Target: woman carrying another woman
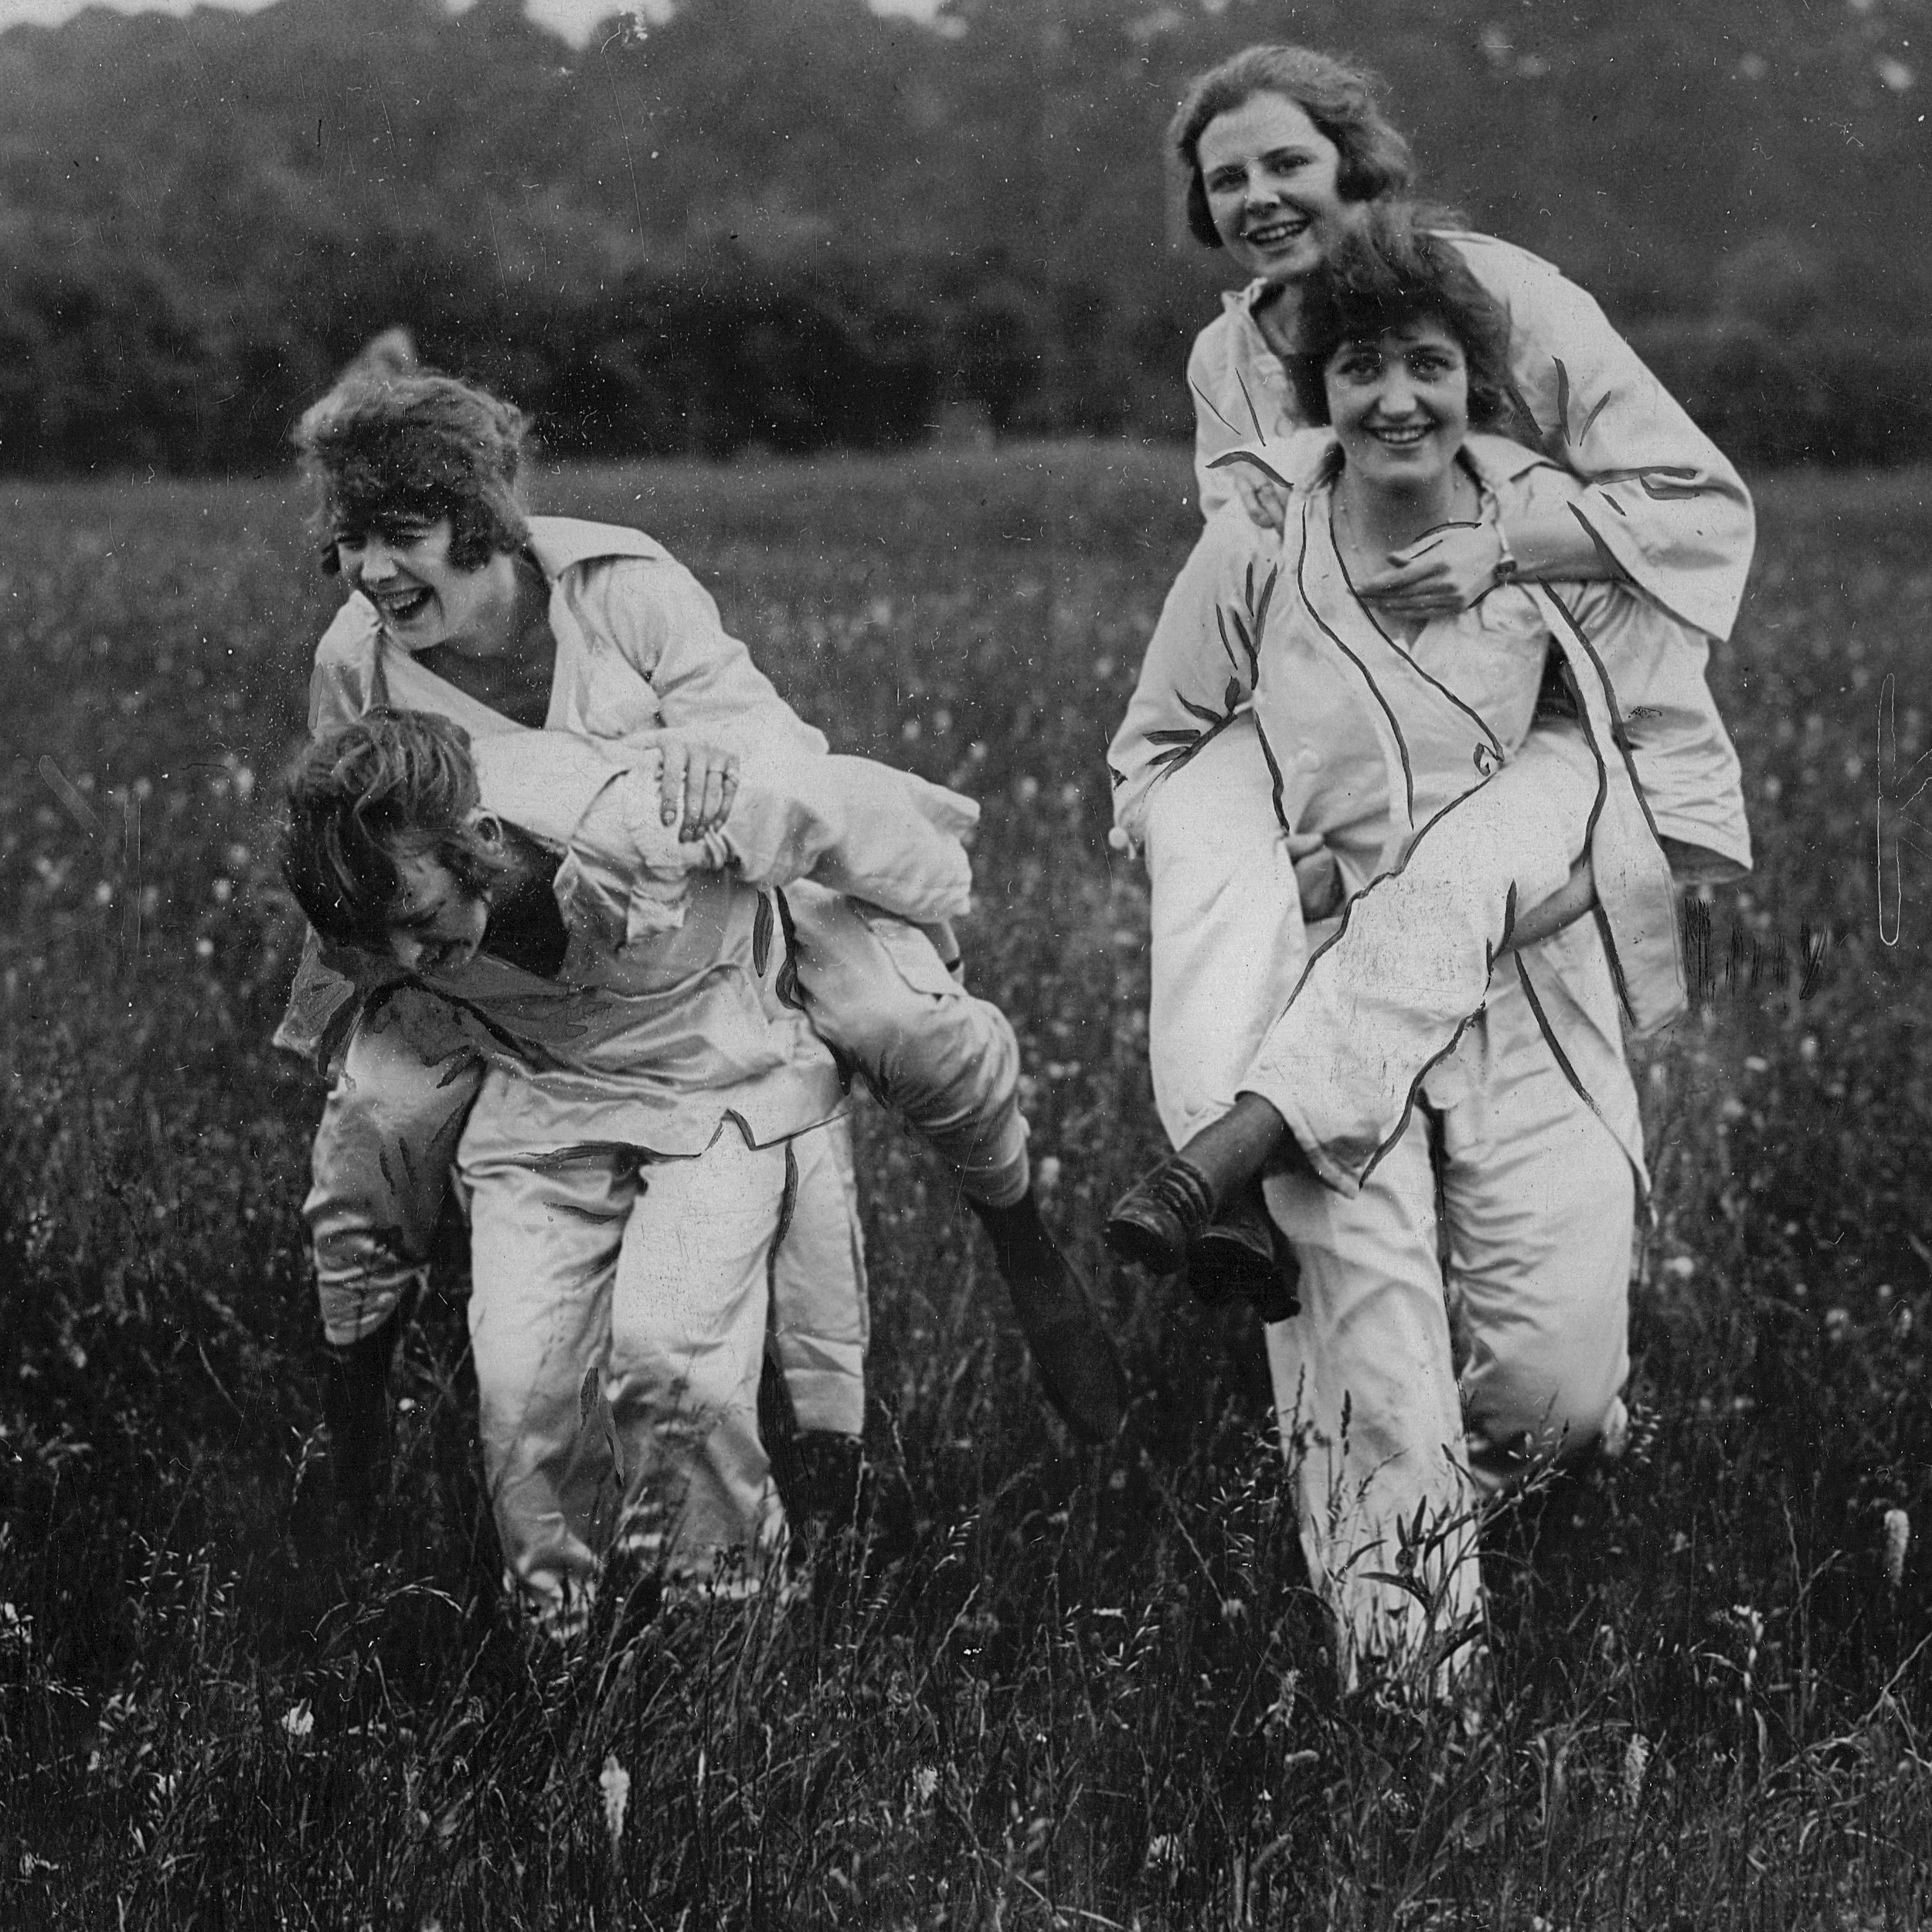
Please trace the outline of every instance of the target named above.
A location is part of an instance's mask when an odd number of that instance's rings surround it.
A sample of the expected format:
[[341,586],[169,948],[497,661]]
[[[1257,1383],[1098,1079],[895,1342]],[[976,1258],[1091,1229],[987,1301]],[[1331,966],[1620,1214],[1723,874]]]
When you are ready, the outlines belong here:
[[[1505,1483],[1534,1455],[1580,1447],[1621,1427],[1631,1177],[1641,1160],[1617,1010],[1655,1022],[1674,1008],[1675,950],[1658,835],[1691,876],[1719,876],[1748,862],[1734,762],[1702,682],[1706,633],[1728,627],[1749,559],[1750,510],[1736,477],[1577,289],[1508,245],[1378,216],[1366,257],[1392,272],[1325,277],[1330,259],[1406,179],[1406,154],[1359,73],[1296,49],[1253,49],[1199,83],[1175,122],[1196,223],[1264,274],[1203,336],[1193,359],[1207,507],[1226,502],[1240,466],[1209,467],[1243,440],[1274,475],[1211,525],[1169,602],[1114,757],[1123,826],[1147,841],[1155,893],[1155,1080],[1165,1125],[1189,1155],[1128,1198],[1109,1233],[1125,1251],[1201,1271],[1207,1217],[1273,1154],[1300,1149],[1303,1171],[1271,1182],[1269,1201],[1307,1271],[1308,1315],[1268,1332],[1283,1429],[1303,1448],[1303,1528],[1313,1570],[1341,1615],[1344,1667],[1416,1638],[1416,1600],[1366,1575],[1398,1569],[1399,1524],[1454,1520],[1469,1491]],[[1441,1118],[1453,1277],[1470,1320],[1466,1458],[1436,1257],[1434,1189],[1417,1099]],[[1319,956],[1305,983],[1294,862],[1318,851],[1336,863],[1350,903],[1343,941]],[[1560,887],[1540,931],[1600,901],[1605,917],[1547,938],[1484,1000],[1492,961]],[[1515,403],[1539,417],[1538,440],[1593,481],[1519,447],[1465,444],[1466,417],[1495,423]],[[1474,1562],[1453,1536],[1435,1553],[1452,1626],[1480,1602]],[[1555,651],[1573,720],[1529,729],[1546,656]],[[1291,433],[1311,411],[1334,416],[1340,458],[1309,461]],[[1485,594],[1515,577],[1563,580],[1560,598],[1536,585]],[[1288,509],[1285,547],[1255,528]]]
[[[1736,471],[1607,323],[1594,300],[1546,262],[1498,239],[1440,226],[1454,252],[1501,311],[1509,328],[1507,386],[1519,430],[1551,461],[1590,485],[1563,502],[1517,505],[1495,525],[1453,526],[1372,560],[1355,587],[1378,614],[1400,622],[1448,616],[1472,605],[1502,577],[1628,581],[1695,631],[1721,641],[1733,622],[1753,553],[1751,502]],[[1197,78],[1175,112],[1168,138],[1185,174],[1189,229],[1251,277],[1196,341],[1187,374],[1196,407],[1196,468],[1204,517],[1236,501],[1260,527],[1280,529],[1284,493],[1236,452],[1277,451],[1304,423],[1285,359],[1298,350],[1302,291],[1335,246],[1375,204],[1406,195],[1413,173],[1407,143],[1381,112],[1373,78],[1362,70],[1304,47],[1266,44],[1248,49]],[[1246,718],[1231,722],[1163,791],[1149,864],[1155,870],[1151,1047],[1156,1099],[1177,1142],[1225,1110],[1246,1056],[1214,1011],[1196,1003],[1206,1030],[1189,1027],[1187,993],[1206,969],[1229,1003],[1273,1013],[1292,988],[1299,968],[1260,915],[1293,892],[1248,890],[1258,879],[1290,885],[1300,846],[1278,835],[1267,774]],[[1263,1286],[1273,1268],[1257,1208],[1226,1216],[1190,1264],[1196,1281],[1260,1292],[1267,1315],[1287,1305]],[[1183,876],[1161,878],[1161,845],[1188,855]]]

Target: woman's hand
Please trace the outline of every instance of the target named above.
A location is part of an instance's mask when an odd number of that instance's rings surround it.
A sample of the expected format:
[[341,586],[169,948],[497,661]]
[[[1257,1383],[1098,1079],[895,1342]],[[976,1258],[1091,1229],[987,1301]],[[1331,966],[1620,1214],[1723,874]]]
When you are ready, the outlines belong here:
[[1251,521],[1263,530],[1279,533],[1284,527],[1289,495],[1288,488],[1265,475],[1246,462],[1227,465],[1227,473],[1238,499]]
[[680,824],[680,842],[692,842],[724,826],[739,784],[739,755],[712,745],[668,735],[661,739],[660,798],[662,823],[667,827]]
[[1445,525],[1389,556],[1387,569],[1356,584],[1359,594],[1389,617],[1421,621],[1434,617],[1452,615],[1472,605],[1499,581],[1501,569],[1508,554],[1502,536],[1495,523]]

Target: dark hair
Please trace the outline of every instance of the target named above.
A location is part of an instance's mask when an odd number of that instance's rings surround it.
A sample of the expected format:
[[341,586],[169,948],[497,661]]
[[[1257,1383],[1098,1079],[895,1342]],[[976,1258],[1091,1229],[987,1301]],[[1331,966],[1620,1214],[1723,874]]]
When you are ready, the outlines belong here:
[[450,560],[461,570],[478,569],[497,553],[519,551],[528,541],[528,521],[517,492],[528,420],[514,406],[449,376],[369,359],[367,351],[333,389],[303,414],[293,438],[318,501],[314,525],[324,541],[324,570],[336,570],[335,543],[374,532],[396,541],[447,516],[452,525]]
[[1377,342],[1385,334],[1429,319],[1440,323],[1461,347],[1468,369],[1468,418],[1474,428],[1505,430],[1518,427],[1510,363],[1508,315],[1479,284],[1451,240],[1423,226],[1413,205],[1396,201],[1373,206],[1340,239],[1302,287],[1298,326],[1301,349],[1287,360],[1299,414],[1311,425],[1330,422],[1324,373],[1332,357],[1345,343]]
[[386,944],[388,917],[400,889],[399,856],[425,855],[442,863],[465,889],[480,893],[506,870],[507,858],[478,837],[468,821],[481,799],[468,736],[459,726],[431,713],[377,709],[308,747],[287,773],[279,855],[283,876],[318,934],[330,943],[379,951]]
[[1383,114],[1379,102],[1380,81],[1367,70],[1308,49],[1284,44],[1252,46],[1194,79],[1168,124],[1168,141],[1186,175],[1186,209],[1189,228],[1197,240],[1212,248],[1223,246],[1211,217],[1199,160],[1199,141],[1210,121],[1261,94],[1277,94],[1294,102],[1339,151],[1336,191],[1343,201],[1365,202],[1403,192],[1411,185],[1414,170],[1409,144]]

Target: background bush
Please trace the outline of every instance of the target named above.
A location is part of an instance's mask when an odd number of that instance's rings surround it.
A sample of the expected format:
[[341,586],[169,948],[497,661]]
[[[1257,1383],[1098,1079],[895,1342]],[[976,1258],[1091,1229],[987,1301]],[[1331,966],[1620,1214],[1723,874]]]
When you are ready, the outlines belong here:
[[437,361],[501,385],[539,413],[559,450],[618,456],[903,445],[940,423],[1017,432],[1185,436],[1192,417],[1179,372],[1188,339],[1214,313],[1226,262],[1188,240],[1160,149],[1165,121],[1189,75],[1244,43],[1286,34],[1352,52],[1387,74],[1396,120],[1414,134],[1426,191],[1564,267],[1684,382],[1693,410],[1740,460],[1900,462],[1928,452],[1923,372],[1932,362],[1932,216],[1922,190],[1923,7],[1916,0],[1820,8],[1801,0],[1629,0],[1617,7],[1499,9],[1484,0],[1311,0],[1285,12],[1271,0],[946,0],[931,26],[873,15],[861,0],[687,0],[617,15],[575,49],[492,0],[452,15],[434,0],[287,0],[249,15],[208,7],[183,19],[86,12],[61,27],[0,32],[0,469],[47,473],[118,467],[201,471],[273,467],[294,417],[369,335],[404,324]]

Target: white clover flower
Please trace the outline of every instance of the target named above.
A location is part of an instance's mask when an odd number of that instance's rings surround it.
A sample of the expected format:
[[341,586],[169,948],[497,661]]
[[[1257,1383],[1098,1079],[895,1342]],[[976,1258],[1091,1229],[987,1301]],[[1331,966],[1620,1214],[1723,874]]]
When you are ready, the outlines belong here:
[[307,1740],[313,1733],[315,1721],[309,1701],[304,1698],[285,1712],[281,1721],[281,1727],[290,1739],[298,1742]]
[[932,1767],[921,1766],[914,1772],[911,1782],[918,1803],[925,1804],[931,1802],[936,1792],[939,1780],[937,1770]]
[[607,1755],[598,1781],[602,1798],[605,1824],[614,1852],[621,1844],[631,1785],[631,1777],[614,1752]]
[[1896,1507],[1886,1510],[1883,1520],[1885,1573],[1889,1586],[1896,1590],[1901,1585],[1911,1539],[1911,1525],[1907,1511]]

